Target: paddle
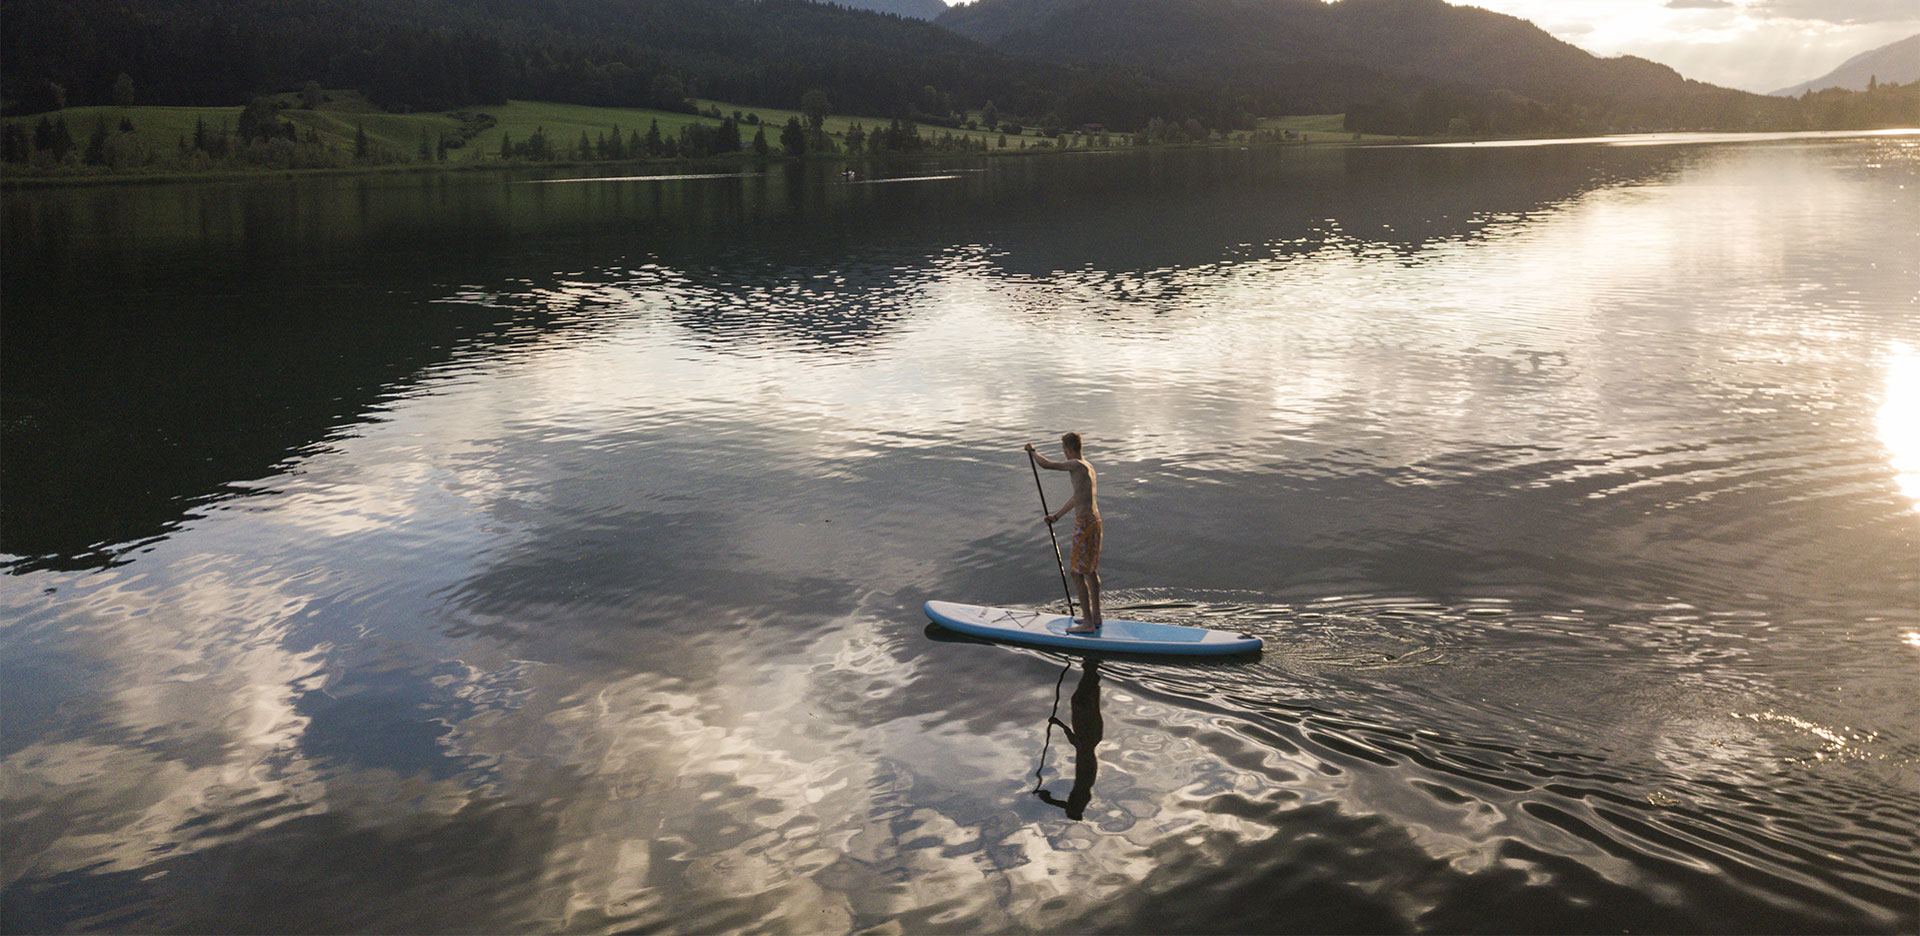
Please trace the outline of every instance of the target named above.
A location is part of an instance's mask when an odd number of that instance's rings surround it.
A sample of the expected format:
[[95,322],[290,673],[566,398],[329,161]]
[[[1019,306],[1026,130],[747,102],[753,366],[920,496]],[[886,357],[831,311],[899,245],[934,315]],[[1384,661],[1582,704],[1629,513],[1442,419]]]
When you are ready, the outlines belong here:
[[[1052,524],[1048,522],[1047,526],[1062,584],[1067,601],[1070,619],[1075,613],[1073,599],[1064,569],[1064,564],[1061,559],[1057,541]],[[1051,514],[1045,500],[1044,489],[1040,481],[1036,460],[1033,453],[1029,452],[1030,469],[1032,469],[1044,514]]]

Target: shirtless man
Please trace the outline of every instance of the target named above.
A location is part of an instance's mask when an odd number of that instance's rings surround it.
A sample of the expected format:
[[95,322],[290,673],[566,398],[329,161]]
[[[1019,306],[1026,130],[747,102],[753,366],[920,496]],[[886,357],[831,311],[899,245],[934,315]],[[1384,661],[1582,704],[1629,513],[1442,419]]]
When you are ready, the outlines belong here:
[[1093,633],[1103,624],[1098,566],[1102,542],[1102,524],[1096,501],[1096,476],[1093,466],[1082,457],[1082,439],[1076,431],[1062,435],[1061,443],[1065,461],[1055,461],[1039,454],[1033,444],[1026,444],[1025,449],[1041,468],[1070,472],[1074,494],[1058,511],[1045,515],[1045,521],[1051,526],[1071,509],[1076,513],[1068,569],[1076,583],[1084,610],[1083,618],[1067,629],[1069,633]]

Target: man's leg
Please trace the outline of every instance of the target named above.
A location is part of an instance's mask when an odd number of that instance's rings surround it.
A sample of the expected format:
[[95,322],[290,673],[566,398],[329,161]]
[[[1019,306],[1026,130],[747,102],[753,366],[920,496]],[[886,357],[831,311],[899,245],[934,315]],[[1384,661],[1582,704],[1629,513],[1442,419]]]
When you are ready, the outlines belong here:
[[1087,621],[1096,627],[1102,626],[1104,620],[1101,602],[1101,581],[1097,570],[1081,576],[1083,601],[1087,608]]
[[1087,575],[1075,572],[1071,574],[1078,592],[1081,604],[1081,617],[1068,628],[1068,633],[1090,633],[1098,628],[1098,617],[1093,611],[1090,602],[1090,590]]

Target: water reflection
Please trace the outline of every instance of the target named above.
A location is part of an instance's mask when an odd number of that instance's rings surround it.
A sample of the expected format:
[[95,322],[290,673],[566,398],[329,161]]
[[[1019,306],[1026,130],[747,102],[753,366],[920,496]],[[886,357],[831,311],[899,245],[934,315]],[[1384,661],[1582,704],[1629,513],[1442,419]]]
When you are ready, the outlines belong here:
[[1053,727],[1059,727],[1074,750],[1074,781],[1070,792],[1065,799],[1058,798],[1041,784],[1032,792],[1042,801],[1062,809],[1071,820],[1081,820],[1092,795],[1092,790],[1098,775],[1098,746],[1104,738],[1104,723],[1100,710],[1099,694],[1100,688],[1099,659],[1087,658],[1082,661],[1082,675],[1070,698],[1071,726],[1057,717],[1058,697],[1056,693],[1054,710],[1047,719],[1047,743],[1043,744],[1042,761],[1043,770]]
[[1916,510],[1920,510],[1920,352],[1904,344],[1895,343],[1889,355],[1884,396],[1877,414],[1877,434],[1890,455],[1889,462],[1901,491],[1912,501]]
[[[1227,151],[1095,161],[1002,161],[947,185],[843,186],[800,167],[764,176],[517,186],[478,176],[306,181],[298,184],[134,187],[15,193],[5,204],[4,432],[0,469],[18,495],[0,502],[0,534],[14,570],[108,565],[298,458],[363,425],[459,360],[510,350],[543,333],[590,334],[613,321],[664,315],[718,352],[771,355],[790,351],[885,352],[912,310],[970,304],[995,282],[1008,303],[1038,310],[1174,314],[1183,319],[1237,300],[1215,286],[1243,261],[1417,255],[1427,244],[1474,239],[1599,186],[1669,170],[1671,159],[1618,159],[1600,174],[1583,160],[1522,155],[1493,170],[1452,158],[1325,151],[1261,157]],[[71,283],[97,284],[76,303]]]
[[[0,582],[0,808],[7,926],[40,930],[1169,931],[1565,929],[1911,931],[1918,748],[1912,726],[1914,500],[1904,493],[1912,279],[1895,226],[1920,188],[1896,143],[1799,147],[1474,151],[1137,154],[1108,163],[1016,160],[929,185],[831,186],[802,168],[761,178],[513,187],[474,180],[204,194],[175,207],[198,229],[54,236],[60,212],[111,220],[113,195],[7,205],[5,529],[10,571]],[[920,602],[935,596],[1021,606],[1057,599],[1056,569],[1033,545],[1031,480],[1016,441],[1068,422],[1103,440],[1116,576],[1144,586],[1112,599],[1131,616],[1259,632],[1270,648],[1259,662],[1224,667],[1116,659],[1084,667],[1064,714],[1065,669],[1033,652],[920,639]],[[71,300],[75,269],[129,270]]]

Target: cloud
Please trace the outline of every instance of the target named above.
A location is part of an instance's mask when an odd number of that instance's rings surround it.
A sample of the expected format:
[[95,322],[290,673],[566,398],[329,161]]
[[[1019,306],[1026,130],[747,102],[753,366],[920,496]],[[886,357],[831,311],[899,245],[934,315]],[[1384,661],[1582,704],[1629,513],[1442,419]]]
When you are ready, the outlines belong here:
[[1735,6],[1730,0],[1669,0],[1664,6],[1668,9],[1685,10],[1706,9],[1725,9]]
[[[1817,21],[1838,24],[1854,24],[1909,21],[1920,20],[1920,8],[1911,0],[1761,0],[1748,9],[1762,17]],[[1672,0],[1669,6],[1679,3],[1692,3],[1698,0]]]

